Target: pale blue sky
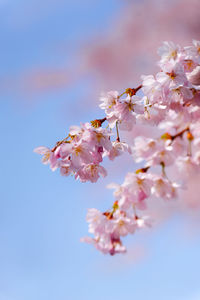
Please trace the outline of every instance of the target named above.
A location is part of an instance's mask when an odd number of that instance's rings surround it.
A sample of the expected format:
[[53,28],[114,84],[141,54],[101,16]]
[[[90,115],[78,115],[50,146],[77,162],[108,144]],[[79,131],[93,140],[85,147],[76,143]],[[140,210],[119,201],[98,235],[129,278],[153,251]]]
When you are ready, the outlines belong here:
[[[0,35],[1,39],[0,74],[2,81],[6,78],[10,84],[6,87],[1,84],[1,109],[0,113],[1,145],[0,151],[1,159],[0,238],[0,300],[106,300],[110,299],[167,300],[200,300],[199,270],[200,266],[199,256],[200,239],[183,235],[182,225],[186,223],[177,216],[150,234],[140,233],[128,239],[125,244],[129,245],[133,255],[111,257],[102,255],[89,246],[79,243],[80,237],[87,235],[86,212],[89,207],[107,207],[112,200],[111,192],[104,190],[106,183],[112,180],[111,173],[106,181],[101,181],[95,185],[75,182],[73,178],[64,178],[40,163],[40,157],[33,152],[34,148],[40,145],[52,146],[57,139],[64,137],[70,125],[82,121],[90,120],[93,112],[87,110],[72,114],[71,110],[73,106],[78,106],[81,96],[88,93],[90,82],[82,80],[75,90],[65,88],[51,92],[32,95],[31,104],[25,102],[27,96],[11,85],[21,73],[32,67],[61,66],[64,58],[70,60],[70,56],[77,45],[86,38],[100,31],[106,31],[111,19],[123,6],[125,1],[73,1],[5,0],[0,2]],[[63,56],[56,45],[68,45]],[[134,259],[134,248],[138,249],[140,259]],[[115,179],[120,180],[124,174],[116,174]]]

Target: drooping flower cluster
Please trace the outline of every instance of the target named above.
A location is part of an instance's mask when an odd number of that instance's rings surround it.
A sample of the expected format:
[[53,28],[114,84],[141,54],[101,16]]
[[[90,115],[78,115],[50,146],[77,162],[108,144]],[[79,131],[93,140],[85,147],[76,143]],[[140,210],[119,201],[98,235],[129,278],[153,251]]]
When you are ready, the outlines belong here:
[[125,143],[121,143],[118,141],[111,142],[111,131],[98,126],[105,120],[96,120],[92,122],[93,126],[87,122],[80,127],[71,127],[68,137],[63,140],[58,142],[55,147],[51,149],[44,147],[39,147],[35,149],[35,152],[44,155],[42,160],[44,164],[50,164],[50,166],[53,171],[60,167],[61,175],[66,176],[74,174],[76,179],[80,179],[80,181],[85,182],[87,181],[96,182],[100,176],[105,177],[107,173],[106,169],[100,165],[104,156],[108,156],[112,160],[123,152],[126,151],[130,152],[129,146]]
[[[90,123],[83,124],[79,127],[72,127],[67,138],[58,142],[54,148],[39,147],[35,151],[43,155],[43,163],[50,163],[52,170],[59,168],[62,175],[74,174],[76,178],[83,182],[87,181],[96,182],[100,176],[106,176],[106,169],[101,164],[105,155],[111,160],[125,152],[130,153],[136,163],[144,162],[144,166],[132,173],[128,173],[122,185],[113,184],[108,186],[115,189],[114,193],[115,201],[111,210],[101,212],[93,208],[88,211],[87,218],[89,225],[89,232],[95,237],[86,237],[81,240],[91,243],[99,250],[112,255],[125,252],[126,248],[122,244],[121,237],[132,234],[139,228],[149,226],[151,223],[146,213],[148,206],[148,199],[154,197],[170,201],[177,198],[183,183],[192,174],[200,172],[200,41],[193,41],[193,45],[188,47],[181,47],[171,42],[165,42],[158,52],[161,58],[158,64],[160,71],[155,75],[141,76],[141,85],[136,88],[127,88],[124,93],[120,94],[116,91],[109,92],[100,98],[100,108],[105,110],[105,118],[95,120]],[[120,140],[120,130],[125,130],[129,132],[134,128],[135,123],[145,125],[155,125],[158,130],[157,138],[138,135],[130,145]],[[169,178],[167,174],[168,168],[179,174],[177,182]],[[105,121],[109,122],[107,129],[101,127]],[[140,89],[144,92],[142,96],[135,95]],[[116,139],[111,131],[116,127]]]

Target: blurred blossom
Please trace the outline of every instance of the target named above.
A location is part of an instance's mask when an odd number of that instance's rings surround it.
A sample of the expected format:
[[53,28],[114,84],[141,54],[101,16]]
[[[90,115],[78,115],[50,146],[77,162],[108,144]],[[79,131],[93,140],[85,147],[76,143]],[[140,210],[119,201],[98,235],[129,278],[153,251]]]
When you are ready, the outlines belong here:
[[182,44],[188,43],[193,39],[198,38],[200,33],[200,2],[197,0],[186,1],[188,0],[162,1],[154,0],[148,1],[146,0],[138,2],[136,1],[128,3],[124,10],[120,11],[112,25],[108,30],[106,36],[99,36],[94,39],[93,44],[89,43],[82,55],[86,70],[90,70],[95,73],[99,85],[104,88],[124,88],[128,85],[139,83],[141,74],[147,74],[155,71],[156,50],[161,43],[166,40]]
[[50,70],[45,70],[41,69],[43,70],[33,70],[32,73],[24,74],[23,78],[22,76],[21,84],[24,84],[25,88],[24,86],[25,91],[32,91],[32,92],[36,91],[41,92],[47,90],[52,91],[50,90],[59,89],[66,85],[70,84],[70,83],[73,79],[73,77],[68,74],[66,70],[54,70],[56,69]]
[[[178,44],[184,45],[190,43],[192,39],[198,39],[200,34],[200,4],[199,0],[178,0],[170,1],[164,0],[160,1],[156,0],[145,0],[141,1],[124,1],[118,10],[113,12],[108,23],[106,31],[103,26],[101,34],[98,29],[89,35],[84,36],[84,38],[77,36],[75,44],[68,39],[69,34],[66,30],[66,40],[62,34],[60,40],[55,40],[55,44],[53,48],[48,46],[46,50],[47,57],[42,64],[34,63],[34,69],[27,66],[23,72],[19,69],[18,79],[12,79],[17,87],[17,90],[27,94],[35,92],[40,93],[54,89],[61,90],[74,85],[78,85],[87,78],[92,79],[92,87],[90,92],[90,96],[92,100],[91,104],[95,104],[94,97],[97,98],[102,90],[121,89],[135,86],[141,82],[140,75],[153,73],[159,68],[154,65],[157,59],[156,50],[164,40],[172,41]],[[20,24],[25,28],[30,27],[30,23],[36,24],[39,18],[45,22],[55,14],[64,9],[64,0],[52,1],[36,1],[32,5],[25,4],[24,12],[18,8],[9,12],[9,16],[5,19],[16,29]],[[92,11],[95,10],[95,4],[88,0],[83,6],[81,2],[77,0],[73,5],[81,10],[85,6]],[[55,70],[51,63],[54,54],[54,66],[59,56],[59,61]],[[87,96],[86,104],[91,102]],[[87,95],[82,95],[83,100]]]

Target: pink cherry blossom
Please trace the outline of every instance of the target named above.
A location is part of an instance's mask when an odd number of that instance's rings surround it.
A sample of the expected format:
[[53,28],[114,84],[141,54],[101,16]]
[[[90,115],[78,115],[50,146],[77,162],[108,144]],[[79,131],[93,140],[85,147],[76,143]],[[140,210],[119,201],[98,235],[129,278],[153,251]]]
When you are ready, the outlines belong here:
[[134,145],[132,148],[132,150],[133,156],[136,162],[139,162],[143,160],[148,160],[159,148],[159,146],[158,141],[157,141],[154,139],[142,137],[138,136],[140,137],[136,137],[134,144]]
[[161,57],[160,64],[162,66],[169,62],[170,61],[175,61],[177,59],[179,52],[180,54],[180,49],[181,49],[179,45],[176,45],[172,42],[165,41],[162,46],[158,49],[158,53]]
[[113,231],[115,236],[126,236],[126,235],[134,233],[135,229],[136,231],[137,225],[136,220],[132,217],[134,216],[128,216],[122,211],[117,210],[114,214],[113,219]]
[[76,179],[80,178],[80,181],[85,182],[87,181],[96,182],[100,176],[105,177],[107,174],[107,172],[105,168],[97,164],[86,164],[78,170],[75,176]]
[[[141,84],[136,88],[127,88],[122,93],[111,91],[100,97],[100,108],[105,111],[105,117],[101,119],[95,119],[89,123],[70,127],[68,136],[62,140],[57,142],[53,148],[39,147],[33,150],[37,153],[43,155],[42,162],[50,165],[52,170],[59,169],[62,176],[67,176],[71,174],[82,182],[96,182],[99,178],[107,176],[107,170],[101,165],[106,157],[113,161],[125,152],[130,154],[130,166],[133,170],[127,173],[124,180],[121,184],[111,184],[107,187],[114,189],[114,202],[108,210],[102,212],[94,208],[88,210],[87,217],[89,232],[93,237],[83,237],[82,241],[91,244],[98,250],[105,254],[113,255],[119,253],[125,253],[126,249],[122,242],[124,237],[146,227],[150,227],[154,222],[151,218],[149,206],[155,201],[166,200],[174,200],[178,199],[181,189],[191,185],[192,178],[196,178],[200,171],[200,41],[194,40],[192,46],[182,47],[166,40],[158,50],[160,57],[158,74],[141,76]],[[137,94],[140,88],[143,94]],[[121,131],[128,131],[125,136]]]
[[99,106],[100,108],[105,110],[107,115],[112,109],[112,107],[116,105],[119,99],[119,93],[116,91],[111,91],[106,94],[108,95],[102,96],[100,97],[100,101],[102,102]]
[[50,166],[53,172],[54,171],[57,169],[58,165],[58,163],[59,153],[51,151],[49,148],[41,146],[42,147],[38,147],[34,149],[34,153],[35,152],[39,154],[43,155],[43,156],[42,160],[43,164],[50,164]]
[[189,82],[196,86],[200,86],[200,66],[197,66],[192,72],[188,74],[188,78]]
[[114,160],[117,157],[121,155],[125,152],[129,152],[127,153],[131,154],[131,149],[129,145],[124,142],[114,141],[112,144],[112,149],[109,151],[108,156],[110,160]]
[[157,197],[159,197],[167,200],[177,198],[177,191],[180,186],[180,185],[174,182],[169,181],[167,178],[161,175],[162,176],[155,176],[153,180],[152,193],[154,195]]

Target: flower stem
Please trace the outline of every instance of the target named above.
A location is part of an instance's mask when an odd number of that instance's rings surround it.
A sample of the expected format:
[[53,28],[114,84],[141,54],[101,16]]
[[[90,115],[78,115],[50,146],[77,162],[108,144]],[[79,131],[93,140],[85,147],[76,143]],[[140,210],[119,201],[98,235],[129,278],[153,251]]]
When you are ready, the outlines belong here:
[[119,131],[118,126],[118,122],[117,120],[116,125],[117,139],[115,139],[119,142],[120,142]]

